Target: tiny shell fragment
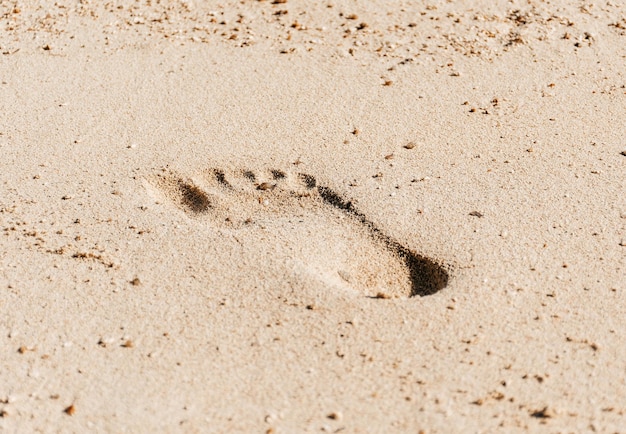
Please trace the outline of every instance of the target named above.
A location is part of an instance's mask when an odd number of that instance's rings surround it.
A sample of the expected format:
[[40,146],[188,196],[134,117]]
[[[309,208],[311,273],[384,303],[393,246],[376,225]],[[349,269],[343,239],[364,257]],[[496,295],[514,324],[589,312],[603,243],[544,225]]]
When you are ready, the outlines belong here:
[[260,183],[257,187],[258,190],[270,190],[272,189],[277,185],[266,182]]

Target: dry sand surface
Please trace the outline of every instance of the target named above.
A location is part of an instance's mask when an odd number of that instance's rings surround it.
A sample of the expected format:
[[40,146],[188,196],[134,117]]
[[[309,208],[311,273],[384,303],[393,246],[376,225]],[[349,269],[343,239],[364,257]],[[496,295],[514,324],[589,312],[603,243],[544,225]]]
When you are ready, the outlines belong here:
[[0,349],[0,432],[229,432],[264,433],[331,432],[354,433],[626,432],[626,6],[621,0],[541,1],[313,1],[19,0],[0,2]]

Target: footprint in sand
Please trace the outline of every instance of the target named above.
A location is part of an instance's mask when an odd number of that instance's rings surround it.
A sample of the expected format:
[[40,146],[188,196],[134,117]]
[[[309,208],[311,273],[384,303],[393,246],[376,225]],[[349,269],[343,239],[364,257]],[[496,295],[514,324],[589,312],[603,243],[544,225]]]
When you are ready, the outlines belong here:
[[423,296],[435,293],[447,285],[449,275],[443,267],[431,259],[418,255],[385,234],[352,204],[328,187],[320,185],[312,175],[274,170],[253,172],[248,170],[226,172],[218,169],[209,169],[189,178],[179,176],[173,173],[163,173],[156,176],[150,182],[172,203],[191,217],[224,231],[232,231],[241,242],[261,243],[269,247],[265,250],[290,258],[291,266],[301,268],[327,284],[353,289],[364,295],[381,298]]

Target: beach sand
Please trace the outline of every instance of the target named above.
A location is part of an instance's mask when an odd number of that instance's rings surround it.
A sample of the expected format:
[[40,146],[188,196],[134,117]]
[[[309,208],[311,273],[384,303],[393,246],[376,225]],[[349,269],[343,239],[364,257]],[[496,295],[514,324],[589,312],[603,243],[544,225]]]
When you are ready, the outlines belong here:
[[349,433],[626,432],[626,6],[617,2],[463,1],[370,2],[244,1],[35,1],[2,2],[0,18],[0,237],[0,432],[245,432],[256,433],[337,432]]

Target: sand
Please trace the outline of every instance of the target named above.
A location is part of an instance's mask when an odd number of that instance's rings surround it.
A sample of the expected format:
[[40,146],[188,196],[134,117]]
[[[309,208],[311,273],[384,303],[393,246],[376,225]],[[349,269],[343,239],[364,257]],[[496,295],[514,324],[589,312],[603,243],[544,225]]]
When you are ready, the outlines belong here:
[[0,432],[342,432],[347,433],[626,432],[626,50],[626,8],[621,2],[461,1],[398,2],[214,1],[39,1],[2,2],[0,18],[0,237]]

